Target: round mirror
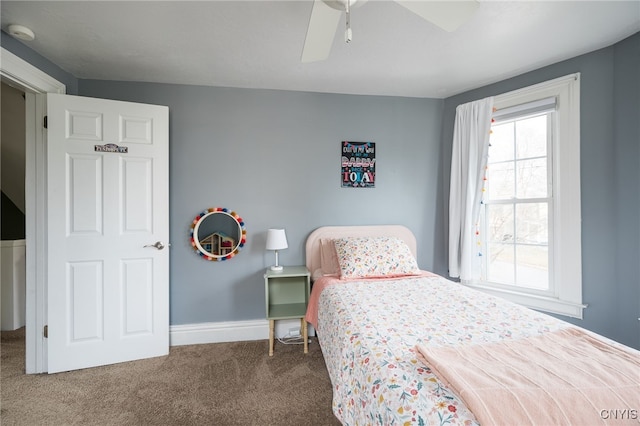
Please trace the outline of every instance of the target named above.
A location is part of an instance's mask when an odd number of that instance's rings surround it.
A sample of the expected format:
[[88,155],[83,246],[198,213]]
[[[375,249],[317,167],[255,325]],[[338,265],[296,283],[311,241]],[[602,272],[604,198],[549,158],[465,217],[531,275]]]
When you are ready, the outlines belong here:
[[232,258],[239,252],[246,242],[246,231],[243,220],[236,212],[220,207],[215,207],[206,210],[196,216],[191,225],[190,236],[190,241],[192,246],[199,255],[207,260],[214,261],[223,261]]

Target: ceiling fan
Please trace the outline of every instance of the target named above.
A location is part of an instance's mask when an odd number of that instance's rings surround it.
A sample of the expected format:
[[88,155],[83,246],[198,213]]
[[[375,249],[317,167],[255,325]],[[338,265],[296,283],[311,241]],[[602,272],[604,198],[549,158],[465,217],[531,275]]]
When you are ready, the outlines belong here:
[[[308,27],[301,59],[302,63],[321,61],[328,57],[342,13],[346,14],[345,42],[351,42],[352,34],[350,26],[350,13],[352,8],[358,7],[367,2],[367,0],[314,0],[313,7]],[[478,6],[477,0],[450,0],[446,1],[416,0],[394,0],[398,5],[402,6],[426,20],[447,31],[451,32],[455,30],[470,18]]]

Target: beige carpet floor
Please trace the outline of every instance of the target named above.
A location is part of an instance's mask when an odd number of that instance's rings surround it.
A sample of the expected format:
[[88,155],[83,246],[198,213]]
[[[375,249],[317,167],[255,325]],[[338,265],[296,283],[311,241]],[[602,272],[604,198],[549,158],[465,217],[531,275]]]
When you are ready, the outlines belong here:
[[169,356],[50,375],[24,375],[24,328],[13,332],[2,332],[0,345],[1,363],[1,376],[0,422],[2,426],[17,425],[291,425],[340,425],[331,410],[332,389],[320,348],[315,339],[309,347],[309,353],[304,356],[301,345],[286,345],[276,342],[274,357],[268,357],[268,341],[235,342],[171,347]]

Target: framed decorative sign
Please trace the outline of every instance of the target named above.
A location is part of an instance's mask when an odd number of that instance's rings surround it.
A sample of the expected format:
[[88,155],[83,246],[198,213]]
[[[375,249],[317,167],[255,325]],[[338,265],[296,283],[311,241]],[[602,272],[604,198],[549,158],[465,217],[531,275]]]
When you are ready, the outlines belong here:
[[371,188],[375,187],[375,174],[376,170],[375,157],[375,142],[359,142],[341,141],[341,186],[344,188]]

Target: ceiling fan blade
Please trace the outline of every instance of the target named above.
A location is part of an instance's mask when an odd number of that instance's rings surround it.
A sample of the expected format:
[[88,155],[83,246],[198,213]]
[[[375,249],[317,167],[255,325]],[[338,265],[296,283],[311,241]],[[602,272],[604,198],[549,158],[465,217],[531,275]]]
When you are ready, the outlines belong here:
[[313,6],[303,49],[301,60],[304,63],[319,61],[326,59],[329,55],[341,16],[341,11],[331,8],[321,0],[315,0]]
[[418,15],[424,19],[449,32],[454,31],[471,17],[479,5],[477,1],[473,0],[467,1],[434,1],[396,0],[397,3]]

